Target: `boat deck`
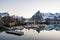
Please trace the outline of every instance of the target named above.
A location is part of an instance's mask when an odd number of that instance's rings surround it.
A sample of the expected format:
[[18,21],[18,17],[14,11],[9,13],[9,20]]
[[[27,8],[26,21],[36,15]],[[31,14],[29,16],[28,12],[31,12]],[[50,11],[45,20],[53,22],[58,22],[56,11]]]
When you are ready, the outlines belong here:
[[24,32],[18,31],[6,31],[6,33],[10,34],[19,35],[19,36],[24,35]]

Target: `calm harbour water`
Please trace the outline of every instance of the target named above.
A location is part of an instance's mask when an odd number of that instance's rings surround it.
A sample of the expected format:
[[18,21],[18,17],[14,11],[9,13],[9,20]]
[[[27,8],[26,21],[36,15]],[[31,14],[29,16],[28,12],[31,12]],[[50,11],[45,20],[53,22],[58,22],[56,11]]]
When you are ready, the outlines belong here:
[[0,40],[60,40],[60,25],[45,25],[45,27],[42,31],[42,29],[38,30],[34,29],[29,29],[29,30],[24,28],[24,29],[20,31],[24,32],[24,35],[20,36],[11,34],[6,33],[5,31],[1,31],[0,34]]

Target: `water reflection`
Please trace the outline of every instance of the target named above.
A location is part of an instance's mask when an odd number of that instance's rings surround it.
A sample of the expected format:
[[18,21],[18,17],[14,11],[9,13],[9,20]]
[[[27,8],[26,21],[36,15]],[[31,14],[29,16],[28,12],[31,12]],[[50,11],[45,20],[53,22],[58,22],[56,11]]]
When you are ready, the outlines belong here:
[[[32,29],[37,31],[37,33],[41,33],[39,32],[45,30],[48,31],[52,31],[53,30],[60,31],[60,25],[55,25],[57,24],[53,25],[50,25],[52,24],[48,25],[45,24],[42,26],[34,28],[30,28],[30,27],[24,29],[28,29],[28,30]],[[44,26],[44,27],[43,28],[43,26]]]
[[54,25],[56,31],[60,31],[60,25]]
[[[38,31],[36,32],[40,33],[40,31],[44,30],[49,31],[53,30],[60,31],[60,25],[53,25],[49,24],[49,25],[44,24],[43,26],[35,27],[34,28],[30,27],[25,28],[26,29],[28,30],[32,29]],[[0,32],[6,31],[6,29],[0,27]],[[17,28],[13,29],[15,30],[19,30],[19,28]],[[21,32],[24,28],[20,28],[22,30],[20,30]],[[9,29],[8,31],[10,31]]]
[[45,27],[40,26],[42,27],[32,28],[33,27],[25,28],[24,28],[20,30],[18,29],[11,30],[7,30],[8,31],[17,31],[18,30],[20,33],[20,31],[24,33],[22,36],[20,36],[12,34],[8,33],[10,34],[7,33],[6,34],[6,29],[2,28],[0,28],[0,33],[1,31],[0,36],[0,40],[58,40],[59,39],[60,40],[60,35],[59,37],[60,33],[60,25],[50,25],[52,24],[48,25],[44,24],[43,26]]
[[39,34],[40,32],[40,28],[36,28],[36,30]]

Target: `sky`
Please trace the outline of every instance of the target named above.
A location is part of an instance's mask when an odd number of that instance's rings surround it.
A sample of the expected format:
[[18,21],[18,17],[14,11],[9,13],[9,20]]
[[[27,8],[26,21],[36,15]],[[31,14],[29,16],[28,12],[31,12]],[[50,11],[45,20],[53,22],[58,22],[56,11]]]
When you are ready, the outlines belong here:
[[39,12],[45,13],[49,13],[47,12],[53,13],[60,12],[60,0],[0,0],[0,12],[7,12],[11,15],[22,16],[26,18],[29,18],[33,15],[39,10],[41,11]]

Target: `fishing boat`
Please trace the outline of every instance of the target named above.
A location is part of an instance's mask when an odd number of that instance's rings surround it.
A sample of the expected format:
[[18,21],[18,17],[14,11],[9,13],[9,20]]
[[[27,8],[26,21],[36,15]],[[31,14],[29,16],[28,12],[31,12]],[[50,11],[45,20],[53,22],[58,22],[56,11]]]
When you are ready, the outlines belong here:
[[24,35],[24,32],[20,31],[16,31],[10,30],[11,31],[6,31],[6,33],[11,34],[17,35],[21,36]]

